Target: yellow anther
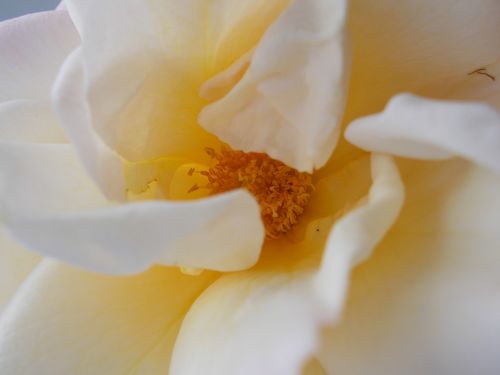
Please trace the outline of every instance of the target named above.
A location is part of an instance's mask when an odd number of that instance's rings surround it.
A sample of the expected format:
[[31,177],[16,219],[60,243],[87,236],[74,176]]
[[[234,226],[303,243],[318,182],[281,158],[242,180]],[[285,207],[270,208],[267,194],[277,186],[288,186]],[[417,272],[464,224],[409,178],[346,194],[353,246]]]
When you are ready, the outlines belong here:
[[213,194],[227,191],[243,187],[250,191],[256,198],[261,207],[261,214],[266,230],[266,238],[276,239],[281,237],[292,229],[297,223],[307,204],[314,189],[311,175],[307,173],[302,173],[262,153],[247,153],[223,147],[220,152],[210,148],[205,149],[207,153],[215,162],[214,166],[200,173],[207,178],[208,182],[206,186]]

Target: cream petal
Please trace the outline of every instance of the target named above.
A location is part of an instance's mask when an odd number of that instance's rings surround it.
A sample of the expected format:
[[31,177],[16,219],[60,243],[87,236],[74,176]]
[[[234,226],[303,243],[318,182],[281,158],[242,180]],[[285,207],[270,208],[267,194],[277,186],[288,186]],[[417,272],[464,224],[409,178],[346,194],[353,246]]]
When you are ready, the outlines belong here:
[[196,277],[182,275],[176,268],[157,267],[143,274],[131,277],[117,277],[103,276],[81,271],[50,261],[44,261],[22,286],[0,321],[0,374],[49,374],[53,375],[82,374],[98,374],[121,375],[126,373],[143,374],[167,374],[172,349],[182,318],[196,297],[217,277],[208,272]]
[[10,101],[0,102],[0,141],[25,141],[39,143],[65,143],[66,139],[55,115],[51,107],[50,102],[46,102],[34,100],[12,100]]
[[40,257],[27,251],[14,241],[7,235],[2,227],[0,227],[0,318],[4,308],[10,300],[15,294],[19,286],[36,266],[40,262]]
[[401,181],[397,167],[391,157],[373,154],[372,159],[372,178],[374,182],[370,190],[366,203],[352,210],[334,225],[326,244],[321,266],[314,280],[315,291],[318,295],[318,299],[322,303],[327,319],[332,320],[338,319],[343,307],[349,281],[350,272],[355,266],[369,257],[377,243],[381,241],[396,220],[398,216],[404,201],[404,187]]
[[470,72],[466,75],[459,77],[446,77],[421,91],[432,93],[432,96],[451,100],[467,100],[480,101],[488,104],[500,109],[500,85],[497,83],[500,78],[500,60],[495,63],[486,65]]
[[473,71],[498,60],[498,41],[500,37],[500,3],[496,0],[439,0],[402,1],[396,0],[353,0],[350,5],[350,14],[349,23],[353,41],[353,53],[352,76],[347,117],[351,120],[362,115],[380,111],[390,98],[400,92],[412,91],[427,96],[434,96],[435,84],[445,79],[450,83],[461,80]]
[[48,100],[50,87],[62,62],[70,51],[78,45],[79,38],[66,11],[51,11],[32,14],[0,23],[0,83],[0,102],[19,99]]
[[314,312],[308,297],[303,275],[254,271],[224,276],[205,291],[189,311],[184,321],[175,346],[170,371],[170,375],[207,374],[284,374],[289,375],[300,374],[300,370],[315,346],[316,338]]
[[140,272],[158,263],[196,268],[204,268],[226,271],[240,270],[251,266],[257,261],[264,237],[264,229],[260,219],[259,206],[253,197],[245,191],[239,190],[202,200],[185,202],[153,201],[112,206],[101,194],[80,165],[77,157],[69,145],[45,145],[22,143],[0,144],[0,209],[5,224],[14,236],[28,247],[42,253],[94,271],[117,274]]
[[489,106],[478,102],[439,101],[426,99],[407,94],[401,94],[391,100],[384,112],[358,119],[351,123],[346,130],[346,137],[350,142],[363,149],[378,152],[384,152],[400,156],[423,159],[445,159],[454,156],[460,156],[471,160],[479,164],[500,172],[500,112]]
[[204,108],[199,119],[202,126],[236,149],[263,152],[301,171],[311,171],[324,165],[329,158],[338,140],[340,120],[342,116],[345,96],[347,64],[345,46],[344,19],[346,15],[346,2],[341,0],[320,0],[308,1],[295,0],[269,29],[255,49],[251,64],[242,78],[224,98]]
[[[299,374],[317,347],[319,330],[322,324],[335,320],[342,306],[346,287],[350,269],[366,257],[371,249],[383,236],[396,217],[403,198],[402,186],[394,163],[390,157],[374,156],[372,170],[374,182],[367,200],[361,201],[357,207],[336,222],[329,237],[322,264],[319,270],[315,270],[306,258],[314,254],[318,243],[314,238],[324,236],[316,227],[312,227],[298,262],[289,261],[283,251],[289,252],[289,258],[296,257],[291,245],[288,249],[279,248],[279,261],[267,264],[265,259],[255,268],[246,272],[222,276],[203,293],[190,310],[183,323],[175,346],[170,373],[174,375],[202,374]],[[311,371],[319,371],[321,367],[314,363],[309,365]],[[337,272],[336,276],[328,275]]]
[[330,374],[406,374],[410,375],[431,374],[473,374],[496,375],[500,367],[498,348],[500,344],[500,272],[500,239],[498,228],[500,217],[500,202],[498,198],[500,179],[498,175],[459,159],[449,161],[428,163],[407,161],[400,164],[407,191],[407,199],[399,220],[371,258],[354,272],[346,308],[340,325],[325,332],[323,345],[319,353],[320,362]]

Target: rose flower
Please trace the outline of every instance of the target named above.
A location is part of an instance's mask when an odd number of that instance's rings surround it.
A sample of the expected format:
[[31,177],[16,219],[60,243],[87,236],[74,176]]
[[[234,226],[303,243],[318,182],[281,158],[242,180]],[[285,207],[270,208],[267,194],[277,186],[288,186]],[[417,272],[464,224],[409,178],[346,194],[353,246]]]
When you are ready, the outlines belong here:
[[0,374],[36,374],[218,374],[358,374],[499,374],[500,368],[500,2],[496,0],[352,0],[214,0],[67,0],[58,10],[25,16],[0,23]]

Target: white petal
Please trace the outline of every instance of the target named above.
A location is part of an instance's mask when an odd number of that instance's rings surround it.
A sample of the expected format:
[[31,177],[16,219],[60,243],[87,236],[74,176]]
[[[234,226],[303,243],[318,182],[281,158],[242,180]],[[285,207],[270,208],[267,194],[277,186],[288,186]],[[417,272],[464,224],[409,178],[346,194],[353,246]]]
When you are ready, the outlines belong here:
[[[373,184],[366,202],[362,201],[359,206],[337,221],[329,237],[325,255],[319,271],[314,270],[314,262],[309,259],[324,242],[322,231],[330,226],[319,229],[316,223],[309,228],[308,241],[298,245],[288,244],[288,249],[278,246],[279,258],[266,262],[266,258],[254,269],[247,272],[223,276],[207,289],[195,303],[184,320],[175,348],[172,361],[171,374],[279,374],[289,375],[300,374],[304,365],[313,353],[318,341],[318,333],[322,324],[333,321],[341,309],[348,277],[352,267],[367,256],[371,249],[383,236],[396,217],[403,198],[402,186],[394,163],[390,157],[375,156],[373,160]],[[293,258],[301,259],[294,263]]]
[[447,375],[458,374],[495,375],[500,368],[498,349],[500,345],[500,260],[498,223],[500,219],[500,206],[498,198],[500,178],[492,172],[471,165],[463,160],[454,160],[445,162],[425,163],[412,161],[401,164],[407,188],[407,203],[404,207],[399,220],[371,258],[354,272],[346,310],[339,326],[327,332],[319,358],[324,368],[334,374],[406,374],[410,375],[431,374]]
[[15,294],[19,286],[35,267],[38,263],[40,258],[34,254],[28,252],[18,244],[10,238],[7,235],[4,230],[0,226],[0,317],[4,308],[10,300]]
[[41,144],[18,142],[0,142],[0,207],[2,215],[10,213],[16,215],[33,217],[40,214],[61,213],[96,208],[108,204],[96,187],[83,170],[71,146],[62,144]]
[[89,174],[108,198],[118,200],[124,200],[125,191],[124,168],[122,159],[111,150],[107,146],[98,136],[92,126],[91,113],[85,96],[83,70],[80,49],[76,49],[66,60],[54,85],[52,93],[54,104],[62,126],[76,150]]
[[465,77],[472,71],[499,60],[498,41],[500,37],[500,3],[496,0],[428,0],[410,1],[388,0],[355,0],[351,2],[349,23],[353,41],[353,60],[348,115],[349,119],[381,110],[390,97],[400,92],[418,92],[426,96],[434,96],[435,84],[446,78],[452,81],[458,81]]
[[346,62],[344,26],[346,11],[346,2],[341,0],[319,0],[309,1],[295,0],[268,30],[256,48],[249,68],[241,80],[223,99],[206,107],[200,115],[200,124],[236,149],[263,152],[299,170],[311,171],[324,165],[329,158],[337,142],[339,131],[338,127],[343,111],[346,81]]
[[24,245],[46,255],[58,258],[76,265],[96,271],[116,274],[140,272],[157,263],[197,268],[205,268],[227,271],[239,270],[252,266],[258,259],[264,236],[258,204],[250,194],[242,190],[235,191],[208,199],[186,202],[155,201],[112,206],[101,194],[86,174],[69,145],[42,145],[22,143],[0,144],[0,203],[1,213],[7,227]]
[[25,374],[78,375],[99,374],[120,375],[128,373],[143,374],[167,374],[172,348],[183,316],[196,297],[215,279],[214,275],[207,272],[197,277],[184,276],[175,268],[156,268],[141,275],[130,277],[116,277],[102,276],[77,270],[52,262],[44,262],[30,277],[22,287],[0,321],[0,374]]
[[159,201],[136,203],[78,213],[56,214],[41,214],[37,217],[21,216],[11,211],[8,224],[11,231],[22,241],[29,246],[45,254],[90,270],[110,274],[129,274],[143,271],[155,264],[177,265],[190,268],[206,268],[225,272],[245,269],[255,264],[258,259],[264,236],[264,232],[259,213],[259,206],[250,194],[244,191],[235,192],[191,203]]
[[23,100],[13,100],[0,103],[0,140],[5,141],[25,141],[41,143],[65,143],[66,139],[55,115],[53,112],[49,101]]
[[314,281],[316,290],[319,299],[324,306],[326,316],[331,320],[338,318],[344,303],[351,269],[371,255],[373,249],[382,239],[397,219],[404,200],[404,187],[401,181],[397,167],[392,159],[386,156],[378,155],[372,155],[372,177],[374,182],[370,190],[367,203],[351,211],[335,224],[328,239],[323,257],[322,264]]
[[458,156],[464,157],[484,166],[500,172],[500,112],[491,107],[481,103],[468,102],[436,101],[403,94],[392,99],[383,113],[358,119],[350,124],[346,132],[346,136],[350,142],[366,150],[389,153],[400,156],[423,159],[442,159]]
[[5,101],[19,99],[35,99],[48,100],[50,87],[62,62],[70,51],[78,45],[79,39],[70,19],[65,11],[52,11],[28,15],[0,23],[0,101]]

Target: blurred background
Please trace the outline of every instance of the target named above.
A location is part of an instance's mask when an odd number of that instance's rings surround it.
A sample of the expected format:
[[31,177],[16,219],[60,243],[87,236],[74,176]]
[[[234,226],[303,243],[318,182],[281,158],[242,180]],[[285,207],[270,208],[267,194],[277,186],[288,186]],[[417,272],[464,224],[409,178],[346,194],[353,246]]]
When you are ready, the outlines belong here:
[[53,9],[59,4],[60,0],[0,0],[0,20],[3,20],[19,16],[24,14],[46,10]]

